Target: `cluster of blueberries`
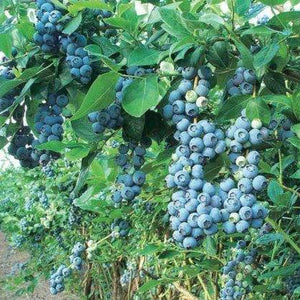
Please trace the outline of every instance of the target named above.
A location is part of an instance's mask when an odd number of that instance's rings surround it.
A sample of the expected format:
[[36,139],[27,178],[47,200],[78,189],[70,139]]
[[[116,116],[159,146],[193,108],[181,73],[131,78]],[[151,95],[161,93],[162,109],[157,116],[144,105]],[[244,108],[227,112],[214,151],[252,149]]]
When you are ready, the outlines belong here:
[[19,160],[20,164],[22,167],[33,168],[37,166],[38,165],[38,161],[34,160],[33,157],[35,150],[33,149],[34,145],[34,137],[31,132],[30,134],[30,129],[28,126],[24,126],[20,128],[19,128],[12,139],[10,144],[8,148],[8,153],[13,156],[17,159]]
[[[92,129],[95,133],[99,134],[103,133],[107,129],[111,129],[115,130],[121,127],[123,123],[123,118],[121,114],[121,105],[123,98],[124,91],[134,80],[131,78],[120,77],[117,83],[115,88],[116,94],[116,98],[115,102],[108,107],[100,111],[93,112],[88,115],[88,119],[92,124]],[[141,76],[150,73],[154,71],[151,69],[147,69],[140,67],[134,66],[126,69],[126,74],[132,76]]]
[[270,20],[268,16],[265,14],[262,15],[262,16],[257,19],[257,24],[260,25],[266,25],[269,21]]
[[42,170],[45,174],[46,176],[50,178],[53,177],[54,177],[55,173],[53,169],[50,164],[46,164],[48,165],[43,166]]
[[[4,95],[0,100],[0,116],[9,116],[9,112],[6,110],[14,103],[15,99],[15,91],[13,88],[13,90]],[[14,79],[15,77],[15,76],[10,67],[5,67],[0,71],[0,75],[3,79],[10,80]]]
[[36,32],[33,38],[35,43],[38,44],[43,52],[48,53],[57,52],[59,49],[59,38],[63,29],[63,26],[60,21],[63,15],[59,8],[53,4],[51,0],[37,0],[36,3],[38,9],[36,14],[37,20],[35,26]]
[[[50,141],[62,141],[62,136],[64,131],[62,125],[64,121],[62,114],[63,108],[67,105],[69,101],[67,96],[63,94],[58,95],[50,94],[46,102],[41,104],[37,113],[34,118],[35,128],[39,135],[38,139],[34,143],[35,146]],[[50,160],[49,154],[37,150],[33,153],[32,157],[35,161],[39,161],[41,165],[46,165]]]
[[131,203],[141,192],[141,188],[145,182],[146,177],[144,172],[139,170],[145,162],[144,157],[146,153],[146,148],[131,142],[127,144],[121,144],[118,149],[119,153],[116,158],[116,164],[122,168],[123,173],[118,176],[116,183],[116,188],[112,196],[112,200],[114,204],[118,206],[122,203]]
[[[257,202],[255,194],[266,188],[267,184],[266,178],[259,174],[258,165],[261,156],[256,150],[248,153],[247,157],[243,157],[243,150],[261,144],[269,134],[269,129],[262,127],[262,122],[258,120],[249,121],[246,117],[245,111],[227,131],[226,135],[212,123],[206,120],[191,122],[189,115],[185,117],[186,112],[182,111],[182,117],[176,124],[176,131],[173,137],[180,143],[172,157],[174,162],[169,166],[169,174],[166,178],[167,187],[177,189],[172,196],[172,200],[168,205],[171,227],[173,231],[173,239],[186,249],[197,247],[203,237],[217,233],[218,229],[218,224],[222,223],[224,231],[229,234],[236,232],[243,233],[251,227],[260,228],[267,213],[266,208]],[[218,186],[204,180],[205,176],[203,167],[209,160],[226,151],[229,147],[229,158],[232,162],[231,169],[237,183],[230,177],[223,180]],[[195,71],[189,78],[196,77]]]
[[285,284],[289,295],[293,295],[294,291],[298,288],[300,287],[300,266],[292,275],[288,276],[287,277],[285,280]]
[[[291,132],[292,123],[289,119],[285,117],[286,118],[282,119],[277,128],[278,130],[278,138],[283,141],[291,137],[295,136],[295,134],[292,130]],[[271,122],[269,126],[271,126]]]
[[66,53],[66,62],[69,67],[72,77],[84,84],[88,84],[91,80],[92,70],[90,59],[87,52],[83,49],[87,44],[87,40],[85,36],[75,32],[68,36],[64,35],[62,32],[65,22],[71,19],[64,15],[60,8],[54,5],[51,0],[37,0],[36,4],[38,9],[36,14],[38,20],[35,25],[37,31],[34,35],[34,42],[40,46],[42,51],[46,53],[58,52],[60,50],[64,53]]
[[109,28],[108,24],[104,20],[113,16],[113,13],[109,11],[105,10],[94,9],[92,14],[100,20],[100,25],[101,31],[105,34],[103,35],[107,38],[115,37],[117,34],[117,30],[113,28]]
[[77,270],[81,270],[82,264],[82,260],[81,256],[83,252],[84,252],[86,248],[85,247],[82,243],[78,242],[73,246],[72,253],[70,257],[70,263],[71,263],[73,268]]
[[175,124],[179,123],[183,119],[187,118],[190,120],[198,116],[200,111],[207,106],[208,102],[207,98],[211,86],[212,72],[210,68],[206,66],[202,66],[198,69],[191,67],[187,67],[182,69],[181,73],[183,78],[180,83],[176,90],[171,92],[168,98],[168,103],[163,109],[163,115],[166,120],[171,120]]
[[46,195],[44,191],[38,191],[37,194],[39,201],[41,204],[45,209],[49,208],[50,204],[49,203],[49,199],[47,195]]
[[22,218],[21,220],[20,218],[19,225],[19,226],[22,232],[24,232],[28,229],[29,223],[26,219],[27,218]]
[[253,70],[247,69],[243,67],[239,67],[235,72],[234,76],[227,82],[227,91],[230,97],[231,96],[244,95],[248,95],[252,94],[256,80],[256,76]]
[[121,218],[117,218],[119,219],[115,219],[113,223],[111,224],[112,238],[115,239],[119,237],[123,237],[127,236],[130,230],[130,226],[129,222]]
[[53,272],[50,277],[50,293],[53,295],[55,295],[63,291],[65,287],[64,284],[64,279],[70,276],[71,274],[71,269],[62,264],[63,265],[60,265],[56,271],[57,272]]
[[246,111],[242,110],[240,117],[237,118],[234,124],[229,127],[226,132],[226,142],[230,150],[229,158],[232,164],[231,167],[232,171],[234,172],[238,170],[239,166],[236,162],[237,158],[242,155],[243,150],[260,145],[269,138],[270,132],[268,128],[262,126],[262,122],[258,119],[255,119],[251,122],[246,116]]
[[66,53],[67,57],[66,58],[66,62],[70,69],[70,74],[71,72],[72,77],[78,80],[83,84],[88,84],[91,80],[92,72],[91,61],[87,51],[84,50],[84,48],[87,44],[87,40],[85,36],[76,32],[67,37],[62,37],[60,40],[60,48],[62,52]]
[[251,286],[249,282],[243,279],[250,274],[253,274],[253,265],[257,256],[257,251],[254,249],[246,250],[247,243],[243,240],[237,242],[236,247],[232,249],[232,253],[235,259],[228,261],[226,265],[222,268],[222,277],[225,282],[224,286],[220,292],[220,300],[239,300],[246,296],[245,295],[251,291]]

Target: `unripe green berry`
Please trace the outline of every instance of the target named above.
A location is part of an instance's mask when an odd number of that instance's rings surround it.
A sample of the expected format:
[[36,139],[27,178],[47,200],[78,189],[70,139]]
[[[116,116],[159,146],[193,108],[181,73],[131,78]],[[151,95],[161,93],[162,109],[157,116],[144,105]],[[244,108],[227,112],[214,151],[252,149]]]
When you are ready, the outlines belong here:
[[206,97],[202,96],[201,96],[199,97],[198,97],[196,101],[196,105],[200,108],[204,108],[207,107],[208,103],[208,99]]
[[235,223],[237,223],[240,219],[240,217],[238,213],[234,212],[235,213],[231,213],[229,217],[229,221]]
[[240,167],[244,167],[246,165],[247,161],[245,157],[244,156],[241,156],[237,157],[236,161],[236,165]]
[[197,98],[198,97],[196,92],[194,90],[190,90],[186,92],[185,98],[187,102],[191,102],[192,103],[196,102]]
[[261,129],[262,125],[262,121],[259,119],[253,119],[251,123],[251,127],[254,129]]

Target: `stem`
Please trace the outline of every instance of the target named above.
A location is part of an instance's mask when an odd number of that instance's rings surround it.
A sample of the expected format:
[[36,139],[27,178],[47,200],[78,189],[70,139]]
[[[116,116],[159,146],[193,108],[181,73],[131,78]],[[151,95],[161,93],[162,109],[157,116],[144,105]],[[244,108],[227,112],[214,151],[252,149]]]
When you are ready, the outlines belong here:
[[279,182],[282,186],[283,183],[282,174],[282,162],[281,155],[281,151],[282,150],[278,149],[279,165],[279,179],[278,177]]
[[202,276],[197,276],[202,287],[204,291],[205,295],[205,299],[213,300],[210,296],[208,291],[201,277]]

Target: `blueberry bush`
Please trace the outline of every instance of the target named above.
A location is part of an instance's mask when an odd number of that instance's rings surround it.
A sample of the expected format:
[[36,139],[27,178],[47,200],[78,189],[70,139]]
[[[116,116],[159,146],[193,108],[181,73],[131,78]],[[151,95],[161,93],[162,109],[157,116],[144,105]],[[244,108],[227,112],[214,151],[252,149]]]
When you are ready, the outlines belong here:
[[296,8],[299,0],[158,1],[100,0],[3,0],[0,4],[0,129],[0,148],[9,166],[0,171],[0,227],[12,247],[26,250],[31,254],[19,273],[5,281],[4,287],[20,295],[33,291],[41,277],[49,281],[49,299],[60,293],[73,293],[82,299],[175,299],[230,300],[299,299],[300,295],[300,193],[299,189],[300,169],[300,12]]

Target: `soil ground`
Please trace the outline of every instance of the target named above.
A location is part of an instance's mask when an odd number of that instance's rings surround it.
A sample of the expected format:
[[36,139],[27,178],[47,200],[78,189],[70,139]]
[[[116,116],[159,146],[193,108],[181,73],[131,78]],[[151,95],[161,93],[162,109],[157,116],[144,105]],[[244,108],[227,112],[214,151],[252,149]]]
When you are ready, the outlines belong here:
[[28,253],[15,250],[10,247],[5,239],[5,235],[0,231],[0,300],[64,300],[80,300],[78,296],[71,295],[65,292],[59,294],[55,296],[50,296],[48,282],[44,280],[39,282],[32,294],[24,294],[20,296],[15,295],[15,290],[10,291],[6,287],[6,283],[10,278],[13,274],[15,270],[17,265],[25,262],[29,257]]

